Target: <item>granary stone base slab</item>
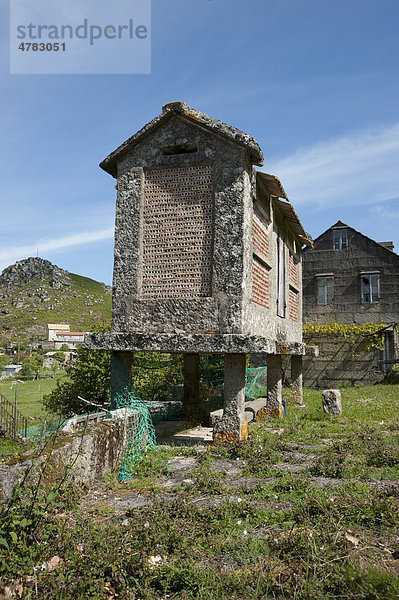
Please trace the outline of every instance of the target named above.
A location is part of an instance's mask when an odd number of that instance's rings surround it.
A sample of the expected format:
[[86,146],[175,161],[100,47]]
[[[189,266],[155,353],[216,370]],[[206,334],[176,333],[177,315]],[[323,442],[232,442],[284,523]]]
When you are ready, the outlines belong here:
[[272,340],[257,336],[250,336],[235,334],[187,334],[183,333],[167,334],[99,333],[90,333],[85,336],[83,347],[87,349],[98,350],[110,350],[119,352],[136,351],[148,351],[174,353],[203,354],[284,354],[301,355],[305,353],[305,345],[298,342],[282,345]]

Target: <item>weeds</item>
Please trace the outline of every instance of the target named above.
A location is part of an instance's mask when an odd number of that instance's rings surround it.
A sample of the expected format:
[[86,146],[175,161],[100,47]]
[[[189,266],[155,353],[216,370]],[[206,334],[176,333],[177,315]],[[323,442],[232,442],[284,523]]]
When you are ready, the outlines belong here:
[[[126,514],[114,514],[100,496],[100,510],[88,520],[84,497],[79,505],[70,487],[26,492],[23,500],[14,500],[7,517],[2,519],[7,545],[0,546],[0,575],[4,584],[24,587],[22,598],[35,599],[39,598],[105,600],[241,600],[246,597],[255,600],[392,600],[399,597],[399,578],[397,574],[399,495],[395,481],[380,486],[370,481],[397,474],[397,421],[393,409],[398,397],[392,386],[384,386],[384,395],[376,387],[344,391],[344,416],[334,420],[323,415],[319,395],[305,397],[306,411],[292,406],[286,419],[278,423],[265,423],[251,427],[249,442],[226,447],[212,447],[200,453],[192,449],[160,448],[148,453],[141,463],[137,478],[128,488],[107,477],[106,492],[135,497],[145,489],[150,502],[147,506],[128,510]],[[171,472],[167,464],[171,457],[196,456],[188,476],[196,482],[189,488],[165,491],[161,484]],[[311,471],[298,474],[277,473],[276,464],[294,448],[306,454],[306,445],[315,446],[317,456]],[[256,485],[242,489],[228,486],[241,475],[221,475],[214,464],[219,460],[232,467],[236,462]],[[322,476],[327,482],[339,477],[340,487],[317,488],[309,474]],[[58,557],[57,566],[50,569],[51,560]],[[372,403],[360,401],[373,395]]]

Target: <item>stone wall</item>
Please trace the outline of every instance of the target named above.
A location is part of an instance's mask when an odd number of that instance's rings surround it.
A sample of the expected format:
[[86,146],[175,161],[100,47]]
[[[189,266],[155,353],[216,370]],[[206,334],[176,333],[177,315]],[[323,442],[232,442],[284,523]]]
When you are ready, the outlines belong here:
[[28,481],[34,481],[37,474],[47,461],[49,466],[45,469],[41,484],[45,487],[49,487],[64,477],[67,468],[72,467],[69,477],[77,483],[83,484],[88,483],[100,478],[104,475],[117,469],[123,459],[126,448],[125,426],[123,420],[110,423],[103,422],[93,425],[78,433],[65,435],[60,433],[52,450],[51,441],[39,457],[36,450],[26,453],[21,462],[16,463],[14,458],[0,465],[0,496],[10,498],[13,490],[17,483],[22,480],[28,470],[30,472]]
[[373,368],[374,351],[367,350],[365,341],[354,344],[350,341],[338,336],[326,336],[314,335],[309,339],[305,340],[310,344],[319,346],[320,353],[317,358],[309,357],[303,357],[303,386],[314,388],[339,388],[342,384],[351,386],[357,383],[373,384],[382,379],[384,375]]

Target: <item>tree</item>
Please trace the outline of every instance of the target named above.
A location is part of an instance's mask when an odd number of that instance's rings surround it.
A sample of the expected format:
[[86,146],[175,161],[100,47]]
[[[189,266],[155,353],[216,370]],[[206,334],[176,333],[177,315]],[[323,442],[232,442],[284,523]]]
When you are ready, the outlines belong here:
[[56,361],[64,363],[65,361],[65,356],[64,352],[60,350],[60,351],[55,352],[55,353],[53,356],[53,357]]
[[33,354],[32,356],[26,358],[23,363],[22,367],[18,374],[20,377],[33,378],[37,378],[41,369],[43,364],[43,357],[37,354]]
[[10,358],[9,356],[5,354],[0,356],[0,372],[6,366],[10,364]]
[[68,352],[70,350],[68,344],[65,343],[60,347],[60,351],[64,352]]
[[88,400],[101,405],[108,404],[110,400],[110,394],[109,390],[110,382],[110,352],[85,350],[79,347],[77,351],[77,358],[74,364],[67,367],[68,379],[62,383],[58,382],[56,388],[49,394],[44,396],[43,401],[45,407],[52,412],[66,416],[84,413],[93,411],[92,409],[78,398],[78,395]]
[[144,401],[161,401],[167,399],[169,390],[171,386],[182,382],[182,355],[175,354],[173,355],[151,352],[135,352],[133,355],[132,380],[132,385],[139,395]]

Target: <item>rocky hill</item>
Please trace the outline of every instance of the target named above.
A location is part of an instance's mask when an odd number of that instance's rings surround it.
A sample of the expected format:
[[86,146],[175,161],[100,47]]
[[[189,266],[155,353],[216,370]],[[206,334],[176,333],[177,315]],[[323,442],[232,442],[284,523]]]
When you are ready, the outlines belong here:
[[30,257],[6,268],[0,276],[0,342],[17,339],[35,339],[44,338],[47,323],[68,323],[73,331],[90,331],[98,324],[111,322],[111,288],[100,282],[68,272],[43,259]]

